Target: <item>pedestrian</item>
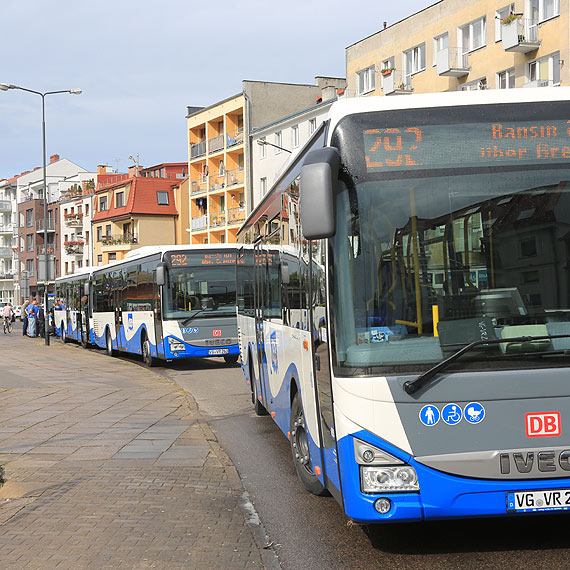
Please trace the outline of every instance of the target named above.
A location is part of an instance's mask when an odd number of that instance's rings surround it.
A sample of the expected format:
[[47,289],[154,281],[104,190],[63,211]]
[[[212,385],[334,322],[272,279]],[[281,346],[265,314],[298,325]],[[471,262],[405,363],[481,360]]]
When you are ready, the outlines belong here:
[[[6,302],[8,303],[4,306],[2,313],[3,319],[6,323],[8,321],[13,322],[14,312],[10,302]],[[4,332],[6,332],[6,328],[4,328]]]
[[35,298],[32,303],[28,307],[27,314],[28,312],[28,336],[32,338],[36,336],[36,331],[38,308],[38,302]]
[[28,324],[28,315],[27,311],[29,304],[29,300],[26,300],[23,305],[21,309],[21,317],[23,325],[23,336],[26,336],[27,332]]
[[44,337],[45,335],[45,313],[44,309],[42,305],[38,305],[37,318],[37,336],[40,337]]

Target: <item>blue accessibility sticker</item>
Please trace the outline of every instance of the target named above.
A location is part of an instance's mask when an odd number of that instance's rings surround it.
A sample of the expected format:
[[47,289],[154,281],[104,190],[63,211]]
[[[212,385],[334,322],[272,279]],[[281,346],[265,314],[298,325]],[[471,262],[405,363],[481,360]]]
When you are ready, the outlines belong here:
[[477,424],[482,422],[485,416],[485,408],[480,403],[476,402],[471,402],[465,406],[464,410],[464,414],[466,421],[472,424]]
[[445,423],[449,425],[454,425],[458,424],[461,420],[463,415],[461,407],[459,405],[452,403],[445,405],[442,411],[442,418]]
[[428,427],[434,426],[439,422],[440,418],[440,411],[436,406],[432,405],[426,405],[420,410],[419,414],[419,418],[422,424]]

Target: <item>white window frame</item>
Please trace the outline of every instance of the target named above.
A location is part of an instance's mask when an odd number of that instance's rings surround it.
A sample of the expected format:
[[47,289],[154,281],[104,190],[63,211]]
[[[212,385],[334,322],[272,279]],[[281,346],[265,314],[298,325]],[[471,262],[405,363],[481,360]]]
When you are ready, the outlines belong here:
[[260,177],[260,193],[261,197],[265,196],[265,195],[267,192],[267,179],[266,177],[262,177],[261,179]]
[[309,134],[311,135],[316,131],[317,127],[317,120],[316,118],[313,118],[309,119]]
[[275,136],[275,146],[276,144],[275,150],[275,154],[279,154],[282,152],[281,148],[277,148],[283,146],[282,143],[282,131],[277,131],[274,136]]
[[[486,16],[482,16],[458,28],[458,44],[462,49],[463,53],[467,53],[486,47]],[[481,37],[482,43],[475,45],[473,41],[474,37],[474,31],[479,25],[481,28]],[[464,30],[468,30],[468,46],[464,45]]]
[[[538,0],[538,22],[541,23],[560,16],[560,0]],[[547,4],[553,6],[553,12],[550,16],[545,14],[545,9]],[[527,0],[527,11],[530,18],[531,12],[531,8],[532,4],[530,0]]]
[[266,152],[266,146],[265,141],[266,143],[266,137],[259,137],[259,141],[263,141],[262,144],[259,144],[259,158],[261,159],[265,159],[267,155]]
[[507,17],[512,13],[515,13],[515,7],[514,2],[499,9],[495,13],[495,42],[498,42],[502,40],[502,28],[501,21]]
[[[496,89],[509,89],[515,87],[515,68],[514,67],[501,71],[496,74]],[[500,87],[502,75],[505,77],[505,87]],[[511,79],[513,80],[513,87],[508,86]]]
[[373,65],[361,70],[356,73],[357,85],[357,95],[362,96],[375,91],[375,66]]
[[[548,78],[542,81],[547,81],[549,86],[560,86],[560,52],[556,52],[534,60],[526,64],[525,69],[526,78],[529,83],[536,80],[541,81],[540,75],[540,67],[542,63],[548,63]],[[555,66],[558,66],[558,77],[556,81]]]
[[292,148],[298,148],[300,144],[299,125],[293,125],[291,128],[291,136]]
[[[437,54],[444,49],[449,48],[449,32],[445,32],[434,37],[433,40],[433,66],[437,66]],[[443,41],[445,38],[447,41]]]
[[[410,77],[425,70],[426,60],[426,45],[425,42],[403,52],[403,64],[404,74],[406,78]],[[411,70],[408,65],[408,59],[411,59]],[[408,54],[412,54],[410,58],[408,58]]]

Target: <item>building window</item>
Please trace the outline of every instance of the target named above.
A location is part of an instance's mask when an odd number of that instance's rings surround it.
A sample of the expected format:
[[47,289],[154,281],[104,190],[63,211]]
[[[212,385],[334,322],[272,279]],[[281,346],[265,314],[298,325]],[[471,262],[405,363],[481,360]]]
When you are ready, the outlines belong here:
[[437,54],[445,49],[449,48],[449,35],[447,32],[444,34],[442,34],[434,38],[434,50],[433,65],[437,65]]
[[459,29],[458,40],[463,53],[473,51],[486,45],[486,17],[482,17],[460,28]]
[[115,207],[118,208],[124,207],[124,193],[122,190],[121,192],[117,192],[115,195]]
[[292,125],[292,147],[294,148],[298,147],[300,143],[299,132],[299,127],[298,125],[294,125],[293,127]]
[[97,241],[100,242],[102,241],[102,226],[98,226],[96,229]]
[[424,43],[405,52],[404,51],[403,58],[404,73],[407,79],[412,75],[421,71],[425,70],[425,43]]
[[87,204],[85,204],[85,216],[88,216],[89,214],[89,205]]
[[33,242],[33,234],[28,234],[26,237],[26,249],[28,252],[32,252],[34,243]]
[[555,53],[540,59],[527,63],[527,86],[537,87],[558,86],[560,85],[560,56],[559,52]]
[[262,177],[260,180],[260,186],[261,196],[264,196],[267,192],[267,179],[266,177]]
[[157,199],[158,205],[169,205],[169,197],[168,192],[164,191],[157,191]]
[[496,87],[499,89],[511,89],[515,87],[515,71],[513,67],[511,69],[500,72],[497,74],[497,78]]
[[313,118],[309,120],[309,134],[311,135],[316,131],[317,127],[317,122],[316,118]]
[[108,258],[109,262],[114,261],[117,259],[117,255],[116,252],[112,252],[108,254]]
[[371,92],[375,90],[375,66],[372,66],[358,72],[357,73],[357,95],[361,96]]
[[282,152],[280,147],[282,147],[282,133],[283,132],[279,131],[275,133],[275,146],[280,148],[275,148],[275,154],[279,154]]
[[483,90],[487,89],[487,81],[485,77],[480,79],[476,80],[459,86],[458,91],[468,91]]
[[500,9],[495,12],[495,42],[501,41],[502,37],[502,28],[501,21],[508,17],[511,14],[515,14],[515,8],[514,4],[510,4]]
[[30,209],[26,210],[26,226],[29,227],[33,227],[33,209]]
[[259,155],[260,159],[265,159],[266,157],[266,146],[265,141],[266,143],[266,137],[262,137],[258,140],[260,141],[259,147]]
[[520,241],[520,254],[522,258],[535,257],[537,256],[537,248],[536,241],[535,237],[531,237]]
[[112,235],[111,232],[111,225],[109,224],[105,226],[105,233],[106,237],[110,237]]
[[102,254],[98,254],[97,259],[98,264],[101,265],[102,263]]
[[99,211],[105,211],[108,209],[107,204],[107,196],[101,196],[99,199]]
[[529,5],[530,11],[529,16],[531,20],[541,22],[560,15],[560,0],[530,0]]

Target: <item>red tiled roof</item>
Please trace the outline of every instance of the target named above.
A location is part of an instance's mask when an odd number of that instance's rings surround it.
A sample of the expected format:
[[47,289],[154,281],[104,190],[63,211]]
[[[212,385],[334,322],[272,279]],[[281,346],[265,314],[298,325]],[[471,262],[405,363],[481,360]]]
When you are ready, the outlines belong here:
[[[172,187],[172,180],[168,179],[135,177],[124,181],[119,184],[113,185],[112,190],[108,187],[105,189],[111,193],[108,202],[108,210],[102,211],[97,211],[92,218],[93,222],[133,215],[158,215],[177,216],[178,212],[175,205],[174,194]],[[127,203],[123,207],[117,208],[115,206],[114,194],[118,191],[125,189],[130,185],[131,186]],[[167,192],[169,197],[169,205],[158,205],[157,191]],[[95,206],[98,210],[98,198],[103,192],[97,192]]]

